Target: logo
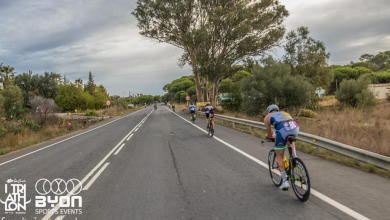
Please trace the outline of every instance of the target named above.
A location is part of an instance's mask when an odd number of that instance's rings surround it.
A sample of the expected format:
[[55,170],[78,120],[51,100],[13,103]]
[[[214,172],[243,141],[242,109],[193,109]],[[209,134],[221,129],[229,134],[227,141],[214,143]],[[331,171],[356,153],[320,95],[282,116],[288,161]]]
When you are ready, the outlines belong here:
[[6,181],[5,188],[5,194],[9,194],[8,195],[5,201],[4,201],[0,199],[0,202],[5,205],[5,210],[6,214],[26,214],[26,205],[30,203],[31,199],[27,201],[26,192],[26,181],[24,180],[9,179]]
[[70,179],[66,181],[60,178],[57,178],[51,181],[47,179],[42,178],[37,181],[35,185],[35,190],[39,195],[35,196],[35,208],[36,206],[35,214],[45,214],[49,213],[58,214],[81,214],[83,210],[79,209],[82,207],[82,197],[76,195],[81,192],[82,188],[82,183],[77,179]]
[[[80,180],[75,179],[71,179],[67,181],[63,181],[65,180],[58,178],[51,181],[50,181],[46,179],[41,179],[36,182],[35,188],[37,193],[41,195],[46,195],[50,193],[52,193],[56,195],[61,195],[67,193],[71,193],[72,195],[76,195],[80,193],[82,189]],[[76,187],[80,185],[78,188]]]

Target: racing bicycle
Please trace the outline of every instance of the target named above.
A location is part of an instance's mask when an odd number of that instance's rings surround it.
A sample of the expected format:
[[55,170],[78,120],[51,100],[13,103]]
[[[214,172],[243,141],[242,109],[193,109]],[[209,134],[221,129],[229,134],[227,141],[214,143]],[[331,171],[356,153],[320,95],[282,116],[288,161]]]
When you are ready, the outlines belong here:
[[191,113],[191,120],[194,124],[195,123],[196,117],[195,113]]
[[214,133],[214,130],[212,120],[213,120],[211,116],[209,117],[208,128],[208,135],[212,137],[213,137]]
[[[293,142],[296,142],[296,138],[293,136],[289,136],[285,138],[290,144],[288,147],[288,160],[284,162],[287,176],[287,180],[291,182],[292,189],[297,197],[301,202],[305,202],[309,199],[311,186],[310,184],[310,180],[308,171],[305,165],[301,159],[297,157],[294,158],[292,155],[292,150],[291,146]],[[282,184],[282,179],[280,175],[278,163],[277,162],[275,149],[273,149],[269,152],[268,159],[269,171],[271,178],[272,182],[278,187]],[[262,141],[262,145],[263,143],[266,141]]]

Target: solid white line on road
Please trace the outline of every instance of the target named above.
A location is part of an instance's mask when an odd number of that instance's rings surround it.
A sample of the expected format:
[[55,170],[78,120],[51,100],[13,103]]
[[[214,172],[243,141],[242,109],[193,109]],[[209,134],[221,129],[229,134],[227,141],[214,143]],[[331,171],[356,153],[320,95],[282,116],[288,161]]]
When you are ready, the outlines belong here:
[[[96,180],[106,168],[110,163],[108,161],[94,176],[82,190],[88,190],[89,188]],[[122,146],[123,148],[124,143]]]
[[62,220],[65,216],[66,215],[63,215],[56,217],[55,220]]
[[0,164],[1,167],[3,165],[19,159],[32,154],[40,151],[58,144],[74,138],[76,137],[92,131],[105,126],[112,123],[116,121],[127,117],[137,112],[143,110],[141,109],[142,110],[137,110],[137,111],[130,114],[126,116],[119,118],[107,123],[81,133],[65,139],[52,144],[45,147],[43,147],[39,149],[23,155],[7,161]]
[[[74,192],[76,192],[94,173],[108,158],[122,143],[132,132],[134,129],[134,128],[115,146],[96,166],[79,182],[81,183],[77,184],[71,192],[69,192],[67,196],[70,196],[74,194]],[[59,204],[61,203],[57,203],[57,205],[48,212],[42,219],[43,220],[47,220],[60,208]],[[138,126],[137,124],[135,127]]]
[[133,135],[132,133],[127,139],[126,141],[129,141],[130,139]]
[[117,155],[121,149],[122,149],[125,144],[126,143],[123,143],[114,154],[115,155]]
[[[312,188],[311,189],[311,194],[331,205],[354,218],[364,220],[368,220],[370,219],[353,210],[330,198]],[[255,162],[268,169],[269,169],[268,164],[265,163],[252,156],[232,145],[215,136],[214,135],[214,139],[220,142],[234,150],[250,159]],[[205,133],[207,133],[207,131],[203,130],[203,129],[182,117],[176,113],[168,109],[167,109],[188,123],[196,127]]]

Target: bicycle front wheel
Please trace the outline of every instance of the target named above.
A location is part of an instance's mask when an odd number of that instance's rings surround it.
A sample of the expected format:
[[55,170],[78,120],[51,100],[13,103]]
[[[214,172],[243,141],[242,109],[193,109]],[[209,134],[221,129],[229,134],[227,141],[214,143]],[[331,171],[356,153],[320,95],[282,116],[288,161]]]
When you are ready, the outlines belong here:
[[274,149],[272,149],[269,153],[268,157],[268,161],[270,176],[273,183],[278,187],[282,184],[282,179],[280,175],[278,163],[277,162],[276,153]]
[[291,182],[293,190],[298,199],[302,202],[306,202],[309,198],[310,194],[310,187],[311,189],[309,174],[307,169],[305,165],[301,159],[299,158],[293,158],[292,160],[293,166],[291,170]]

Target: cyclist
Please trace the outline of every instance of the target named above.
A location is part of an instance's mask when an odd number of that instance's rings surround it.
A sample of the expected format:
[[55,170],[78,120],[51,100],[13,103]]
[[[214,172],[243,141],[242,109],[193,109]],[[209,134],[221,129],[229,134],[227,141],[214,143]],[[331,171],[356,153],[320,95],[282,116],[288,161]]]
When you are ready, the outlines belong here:
[[[299,132],[299,126],[293,118],[288,113],[283,111],[279,111],[278,105],[273,104],[268,106],[266,110],[267,115],[264,119],[264,121],[267,131],[266,137],[267,141],[275,141],[275,146],[274,146],[276,153],[278,166],[283,180],[282,185],[279,187],[284,190],[288,189],[289,185],[286,174],[283,160],[284,154],[284,150],[286,149],[286,137],[291,135],[297,137]],[[297,157],[295,148],[295,144],[293,141],[292,146],[292,151],[293,157]],[[276,136],[272,137],[271,125],[273,125],[276,131]],[[289,145],[291,143],[287,143]]]
[[169,101],[168,105],[169,109],[171,109],[171,105]]
[[213,121],[214,113],[213,108],[208,102],[205,107],[206,118],[207,126],[207,130],[209,127],[209,118],[211,118],[213,127],[214,129],[214,119]]
[[172,110],[175,111],[175,106],[176,105],[172,104]]
[[192,117],[194,117],[195,111],[195,105],[192,103],[191,102],[189,109],[190,110],[191,120],[193,120]]

